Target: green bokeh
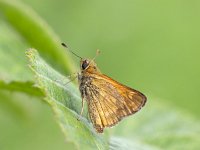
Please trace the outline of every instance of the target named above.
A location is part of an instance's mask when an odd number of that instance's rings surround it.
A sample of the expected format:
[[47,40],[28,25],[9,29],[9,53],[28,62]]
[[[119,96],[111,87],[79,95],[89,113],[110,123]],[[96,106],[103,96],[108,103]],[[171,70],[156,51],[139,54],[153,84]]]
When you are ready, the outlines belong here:
[[107,1],[70,1],[60,0],[56,1],[42,0],[22,0],[26,3],[32,6],[53,28],[57,34],[61,37],[62,41],[67,42],[71,49],[83,57],[94,57],[96,49],[101,49],[101,55],[97,58],[97,62],[102,72],[121,82],[144,92],[147,96],[150,95],[164,99],[177,106],[199,116],[200,112],[199,108],[200,100],[200,79],[199,81],[200,71],[199,67],[200,65],[200,44],[199,40],[200,30],[200,2],[195,0],[188,1],[184,0],[170,0],[166,1],[150,0],[135,0],[117,1],[113,0]]

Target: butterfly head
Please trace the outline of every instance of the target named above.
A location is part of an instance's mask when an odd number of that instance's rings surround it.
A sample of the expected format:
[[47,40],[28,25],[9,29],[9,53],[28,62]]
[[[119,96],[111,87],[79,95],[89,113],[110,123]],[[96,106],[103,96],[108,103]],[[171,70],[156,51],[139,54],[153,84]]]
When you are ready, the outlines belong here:
[[87,59],[81,59],[80,66],[81,64],[80,68],[81,66],[81,70],[84,70],[88,68],[90,64],[90,61]]
[[85,59],[81,59],[80,63],[80,67],[82,71],[87,71],[85,70],[92,72],[96,72],[97,71],[97,67],[95,62],[93,60]]
[[61,43],[61,45],[68,49],[72,54],[79,58],[80,58],[80,65],[81,71],[86,71],[87,70],[89,72],[99,72],[99,71],[96,66],[96,63],[94,61],[96,57],[97,57],[100,52],[101,51],[97,50],[96,55],[93,59],[89,60],[91,59],[84,59],[69,49],[68,48],[66,44],[65,43]]

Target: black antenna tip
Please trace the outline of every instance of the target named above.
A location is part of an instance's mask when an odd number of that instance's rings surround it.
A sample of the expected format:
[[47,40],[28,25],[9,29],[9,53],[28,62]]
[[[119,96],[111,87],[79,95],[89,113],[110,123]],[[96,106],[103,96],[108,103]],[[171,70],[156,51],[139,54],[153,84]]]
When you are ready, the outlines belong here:
[[[69,49],[67,50],[69,51],[77,57],[81,58],[81,59],[83,58],[79,56]],[[66,44],[65,43],[61,43],[62,46],[66,48],[68,48]]]
[[67,48],[68,48],[66,44],[65,43],[61,43],[61,45]]

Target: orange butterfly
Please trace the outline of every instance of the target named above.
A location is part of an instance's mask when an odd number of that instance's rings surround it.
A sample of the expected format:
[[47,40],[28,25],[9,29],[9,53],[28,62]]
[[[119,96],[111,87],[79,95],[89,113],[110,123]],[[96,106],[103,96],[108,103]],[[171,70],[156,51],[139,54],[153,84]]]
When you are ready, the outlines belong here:
[[[81,114],[82,116],[84,105],[84,98],[87,102],[88,106],[88,110],[91,121],[94,127],[98,133],[102,133],[105,127],[112,127],[125,117],[135,113],[141,109],[145,104],[147,99],[145,95],[138,91],[128,87],[120,83],[101,73],[97,67],[93,59],[91,60],[82,58],[71,51],[74,54],[81,59],[80,63],[81,71],[78,75],[79,87],[82,99],[82,105]],[[66,47],[68,47],[63,43],[61,44]]]

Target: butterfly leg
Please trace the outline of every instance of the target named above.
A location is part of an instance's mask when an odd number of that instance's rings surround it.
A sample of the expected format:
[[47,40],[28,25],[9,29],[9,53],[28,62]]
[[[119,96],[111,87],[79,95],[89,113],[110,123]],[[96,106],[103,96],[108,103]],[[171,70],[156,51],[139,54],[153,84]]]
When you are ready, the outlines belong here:
[[80,120],[80,116],[81,118],[84,110],[84,98],[82,98],[82,106],[80,114],[78,118],[78,120]]
[[62,84],[66,85],[65,86],[77,78],[77,76],[74,76],[74,78],[70,77],[72,78],[67,82]]
[[[77,72],[73,73],[72,74],[67,76],[63,79],[55,79],[54,82],[58,82],[64,85],[66,85],[72,81],[77,78]],[[65,82],[67,81],[63,81],[67,79],[69,81]]]
[[82,106],[80,116],[82,116],[84,108],[84,99],[82,97]]

